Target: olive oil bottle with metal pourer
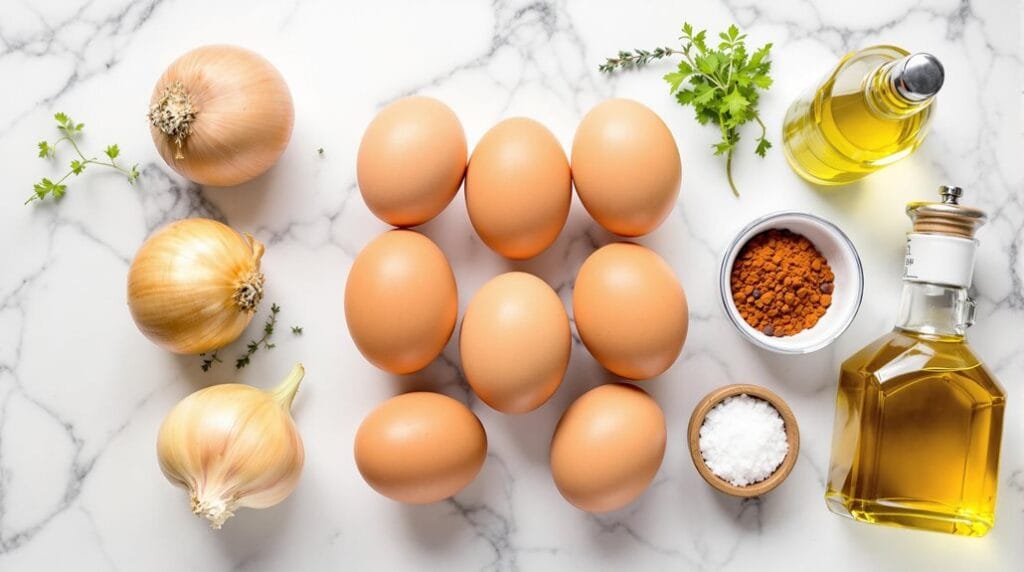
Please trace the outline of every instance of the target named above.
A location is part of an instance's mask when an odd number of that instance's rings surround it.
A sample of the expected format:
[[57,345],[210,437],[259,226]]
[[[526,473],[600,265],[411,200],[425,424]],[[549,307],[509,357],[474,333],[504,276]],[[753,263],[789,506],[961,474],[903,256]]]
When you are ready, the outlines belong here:
[[839,185],[852,182],[913,153],[923,141],[931,118],[935,96],[943,84],[944,68],[934,56],[924,53],[912,54],[895,46],[875,46],[847,54],[819,87],[793,102],[784,120],[783,146],[786,158],[794,170],[807,181],[822,185]]
[[980,537],[993,526],[1004,410],[1006,398],[1002,388],[965,342],[965,329],[973,323],[974,304],[968,293],[976,248],[975,231],[986,220],[982,211],[957,204],[962,189],[943,186],[941,203],[910,203],[906,209],[915,226],[907,238],[903,293],[895,329],[847,359],[841,366],[826,501],[831,511],[861,521]]

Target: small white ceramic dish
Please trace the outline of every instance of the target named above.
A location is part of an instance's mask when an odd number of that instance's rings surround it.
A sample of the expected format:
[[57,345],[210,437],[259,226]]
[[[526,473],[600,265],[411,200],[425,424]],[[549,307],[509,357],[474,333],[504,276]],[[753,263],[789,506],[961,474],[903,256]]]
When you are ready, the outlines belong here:
[[[751,222],[742,229],[729,245],[722,260],[720,272],[720,294],[726,313],[736,328],[752,343],[767,350],[785,354],[800,354],[809,353],[827,346],[846,330],[858,312],[863,294],[863,270],[858,253],[849,238],[835,225],[817,216],[799,212],[780,212],[766,215]],[[743,246],[756,235],[771,229],[784,229],[805,236],[827,260],[835,276],[831,305],[815,326],[790,336],[778,337],[768,336],[746,323],[740,315],[732,298],[730,281],[732,267]]]

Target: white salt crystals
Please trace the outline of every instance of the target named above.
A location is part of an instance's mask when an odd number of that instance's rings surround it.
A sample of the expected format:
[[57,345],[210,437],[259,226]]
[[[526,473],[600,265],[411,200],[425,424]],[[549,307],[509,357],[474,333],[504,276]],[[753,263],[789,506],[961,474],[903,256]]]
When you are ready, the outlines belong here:
[[726,399],[707,412],[699,433],[699,449],[705,463],[712,473],[735,486],[747,486],[768,478],[783,462],[789,449],[783,420],[778,411],[768,402],[742,393]]

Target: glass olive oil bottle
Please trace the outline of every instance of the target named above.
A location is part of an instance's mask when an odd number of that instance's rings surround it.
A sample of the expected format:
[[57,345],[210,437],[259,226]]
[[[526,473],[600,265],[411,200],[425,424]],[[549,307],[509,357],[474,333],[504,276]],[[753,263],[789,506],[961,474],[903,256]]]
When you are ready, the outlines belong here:
[[964,338],[966,328],[973,323],[974,303],[965,290],[970,285],[976,244],[974,231],[985,222],[982,211],[959,205],[960,188],[942,187],[942,203],[912,203],[906,208],[915,228],[908,236],[902,298],[895,329],[850,357],[841,366],[826,503],[831,511],[860,521],[982,537],[993,525],[1005,392],[970,349]]
[[944,80],[944,68],[935,57],[924,53],[912,54],[895,46],[874,46],[845,56],[821,85],[791,104],[784,121],[783,146],[787,161],[799,175],[810,182],[823,185],[836,185],[850,183],[911,154],[923,142],[932,113],[934,98]]

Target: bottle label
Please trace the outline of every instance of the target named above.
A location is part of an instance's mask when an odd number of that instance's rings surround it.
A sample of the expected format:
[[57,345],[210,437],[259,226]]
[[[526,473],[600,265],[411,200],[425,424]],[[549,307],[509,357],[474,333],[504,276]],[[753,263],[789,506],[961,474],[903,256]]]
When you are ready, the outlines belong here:
[[907,239],[903,279],[916,282],[923,282],[965,288],[971,285],[977,240],[946,235],[909,233]]

